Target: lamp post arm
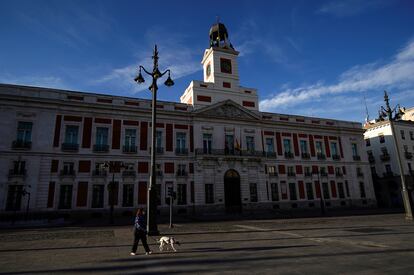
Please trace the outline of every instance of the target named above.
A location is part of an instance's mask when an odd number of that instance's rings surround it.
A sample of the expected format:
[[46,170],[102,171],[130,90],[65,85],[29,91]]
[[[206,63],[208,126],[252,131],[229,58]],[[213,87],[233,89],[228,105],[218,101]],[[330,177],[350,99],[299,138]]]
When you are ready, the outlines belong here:
[[151,76],[153,76],[153,74],[149,72],[141,65],[138,67],[141,69],[147,74]]
[[167,69],[167,70],[162,73],[161,73],[160,77],[164,76],[167,72],[170,73],[171,72],[170,69]]

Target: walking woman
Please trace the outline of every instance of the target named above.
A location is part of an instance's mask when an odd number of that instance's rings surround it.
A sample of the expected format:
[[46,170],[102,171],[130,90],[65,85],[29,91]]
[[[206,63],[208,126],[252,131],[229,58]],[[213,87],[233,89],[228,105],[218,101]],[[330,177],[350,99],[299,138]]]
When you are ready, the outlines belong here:
[[147,243],[146,230],[146,221],[144,209],[140,208],[137,211],[135,220],[134,229],[134,241],[132,249],[130,255],[136,255],[136,253],[139,241],[141,238],[142,243],[147,255],[151,254],[152,252],[149,248]]

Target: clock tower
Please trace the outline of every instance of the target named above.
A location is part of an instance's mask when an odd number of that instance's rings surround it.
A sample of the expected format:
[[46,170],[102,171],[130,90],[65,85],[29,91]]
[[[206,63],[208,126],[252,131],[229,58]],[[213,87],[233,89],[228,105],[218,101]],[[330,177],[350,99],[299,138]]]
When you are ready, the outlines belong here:
[[210,28],[209,35],[209,48],[205,50],[201,63],[203,67],[203,81],[192,81],[188,87],[180,98],[181,102],[194,106],[194,108],[199,108],[228,100],[230,100],[250,110],[258,110],[258,99],[256,89],[252,88],[240,87],[237,58],[239,53],[230,42],[228,32],[224,24],[220,23],[216,23]]

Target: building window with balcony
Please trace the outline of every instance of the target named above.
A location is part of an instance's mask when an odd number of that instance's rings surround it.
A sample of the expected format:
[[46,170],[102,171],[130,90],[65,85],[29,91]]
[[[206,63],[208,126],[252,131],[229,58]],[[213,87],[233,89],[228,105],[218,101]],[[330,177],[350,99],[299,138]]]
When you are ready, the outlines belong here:
[[257,185],[256,183],[251,183],[249,184],[250,196],[250,201],[253,202],[258,202],[258,198]]
[[316,141],[315,143],[316,151],[318,159],[325,159],[325,155],[323,151],[323,146],[322,141]]
[[32,128],[33,123],[31,122],[18,122],[17,131],[17,137],[16,141],[13,142],[13,148],[29,149],[31,148]]
[[212,150],[212,134],[203,134],[203,153],[206,154],[211,154]]
[[290,200],[297,200],[296,187],[296,183],[292,182],[289,183],[289,188]]
[[338,177],[342,177],[343,175],[341,167],[335,167],[335,175]]
[[[162,135],[162,131],[157,130],[156,133],[156,153],[161,154],[163,153],[163,148]],[[177,149],[179,145],[177,140]],[[184,138],[184,145],[185,143],[185,136]],[[177,135],[179,134],[183,134],[181,133],[177,133]],[[178,141],[178,136],[177,139]]]
[[269,175],[270,176],[277,176],[276,167],[274,166],[267,166],[267,172]]
[[352,151],[353,159],[356,161],[360,160],[360,156],[358,154],[357,144],[356,143],[352,143],[351,145]]
[[62,175],[60,176],[74,176],[75,174],[74,167],[74,163],[72,162],[64,162],[63,165],[63,169],[62,169],[60,174]]
[[359,177],[363,177],[362,167],[361,169],[361,167],[357,167],[356,170],[358,178]]
[[405,140],[405,131],[404,130],[400,130],[401,138],[401,139]]
[[366,198],[366,193],[365,189],[364,182],[360,181],[362,182],[359,182],[360,194],[361,198]]
[[77,126],[71,125],[67,125],[66,128],[65,133],[65,137],[63,145],[62,143],[62,148],[63,150],[74,151],[78,150],[78,137],[79,127]]
[[279,196],[278,183],[271,183],[271,197],[272,201],[279,201]]
[[379,139],[380,143],[385,143],[385,139],[384,135],[379,135]]
[[59,205],[59,209],[71,209],[72,201],[72,192],[73,186],[71,185],[62,185],[60,186]]
[[214,185],[212,184],[205,184],[205,203],[208,204],[213,204],[214,202]]
[[136,139],[136,129],[125,129],[124,146],[124,152],[134,153],[137,152]]
[[27,162],[23,161],[13,161],[13,168],[9,171],[9,175],[12,176],[25,176],[26,174],[25,163]]
[[382,161],[388,161],[390,160],[390,156],[386,147],[382,147],[381,150],[382,153],[380,157]]
[[322,184],[323,194],[324,199],[330,199],[329,187],[327,182],[323,182]]
[[414,140],[414,132],[413,131],[409,131],[410,139],[410,140]]
[[307,141],[305,140],[300,140],[300,146],[301,154],[302,158],[307,159],[311,158],[310,157],[308,150],[308,148]]
[[225,154],[228,154],[233,155],[234,153],[234,136],[232,135],[225,135]]
[[97,127],[96,130],[96,143],[94,146],[94,151],[99,152],[106,152],[109,150],[108,141],[108,128],[104,127]]
[[104,163],[97,162],[96,164],[95,162],[95,170],[93,172],[93,176],[106,176],[106,170],[104,168]]
[[254,137],[250,136],[246,136],[246,146],[247,152],[252,153],[256,150],[255,149]]
[[370,163],[375,163],[375,157],[373,156],[373,152],[371,151],[367,151],[368,159]]
[[134,185],[132,184],[124,184],[123,187],[123,195],[122,206],[125,207],[131,207],[133,206],[134,192]]
[[296,168],[292,166],[288,166],[287,169],[287,175],[290,176],[295,176],[295,172],[294,168]]
[[328,175],[326,169],[326,167],[320,167],[320,176],[322,176],[326,177]]
[[334,160],[338,160],[339,158],[337,143],[335,142],[331,142],[330,144],[332,157]]
[[305,166],[304,169],[304,173],[305,177],[311,177],[312,175],[311,167],[307,166]]
[[344,187],[342,182],[338,182],[338,188],[339,198],[343,199],[344,197],[345,199]]
[[273,154],[275,153],[274,146],[274,139],[272,138],[266,138],[266,152],[268,156]]
[[291,140],[289,139],[284,139],[283,142],[284,152],[285,158],[293,158],[293,155],[291,145]]
[[177,204],[180,205],[186,205],[187,203],[187,184],[177,184]]
[[371,145],[370,140],[368,137],[366,140],[365,138],[366,146],[369,147]]
[[305,186],[306,186],[307,199],[310,200],[314,200],[314,197],[313,186],[312,182],[307,182]]
[[23,185],[9,185],[8,188],[7,198],[6,205],[6,211],[18,211],[21,209],[21,205],[23,194]]
[[186,165],[187,164],[178,164],[177,167],[178,167],[177,172],[177,176],[187,176]]
[[94,184],[92,187],[92,202],[91,207],[94,208],[103,208],[104,206],[104,185],[102,184]]
[[187,154],[186,141],[186,133],[179,132],[177,133],[176,134],[176,153],[179,154]]

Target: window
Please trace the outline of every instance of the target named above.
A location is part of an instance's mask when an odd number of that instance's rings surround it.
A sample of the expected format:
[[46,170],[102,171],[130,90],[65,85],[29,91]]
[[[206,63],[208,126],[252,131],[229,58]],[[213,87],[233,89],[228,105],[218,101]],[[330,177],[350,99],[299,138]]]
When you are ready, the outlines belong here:
[[185,184],[177,184],[177,204],[180,205],[186,205],[187,203],[187,198],[186,193],[187,195],[187,185]]
[[[158,151],[159,149],[163,147],[162,138],[162,131],[158,131],[157,129],[156,134],[156,147]],[[182,133],[177,133],[177,149],[179,145],[178,138],[178,134],[184,134]],[[181,148],[185,148],[185,133],[184,135],[184,147]]]
[[74,173],[74,163],[72,162],[64,162],[63,165],[63,169],[62,174],[65,175],[73,175]]
[[72,190],[73,186],[71,185],[61,185],[60,188],[59,205],[59,209],[69,209],[71,208],[72,200]]
[[350,197],[349,185],[347,179],[345,182],[345,185],[347,197]]
[[308,152],[307,141],[305,140],[300,140],[300,145],[301,153],[303,154],[307,154]]
[[65,143],[70,144],[78,144],[78,131],[79,127],[78,126],[68,125],[66,126],[65,137]]
[[220,65],[221,71],[222,73],[226,73],[231,74],[232,72],[232,66],[231,61],[230,59],[220,58]]
[[252,152],[256,151],[255,150],[254,137],[250,136],[246,136],[246,145],[247,151]]
[[274,166],[267,166],[267,173],[270,175],[276,175],[276,167]]
[[322,185],[323,191],[323,195],[324,199],[330,199],[329,187],[327,182],[323,182]]
[[25,161],[13,161],[13,171],[12,169],[13,175],[24,175],[25,173]]
[[405,145],[403,146],[404,152],[408,152],[408,145]]
[[290,139],[285,139],[283,140],[284,148],[285,153],[291,153],[291,143]]
[[335,167],[335,174],[338,176],[342,176],[342,174],[341,167]]
[[400,130],[401,138],[401,139],[405,140],[405,134],[404,130]]
[[22,190],[23,192],[23,186],[21,185],[9,185],[8,189],[6,207],[6,211],[19,211],[21,208],[22,194],[23,196]]
[[274,153],[274,142],[273,138],[266,138],[266,152],[269,153]]
[[186,168],[186,164],[178,164],[177,172],[177,176],[185,176],[187,175]]
[[212,134],[203,134],[203,153],[206,154],[211,154],[212,146]]
[[96,144],[99,145],[107,145],[108,143],[108,128],[104,127],[97,127],[96,136]]
[[205,202],[206,204],[210,204],[214,203],[214,185],[212,184],[205,184]]
[[271,183],[271,197],[272,201],[279,201],[279,195],[278,184],[276,183]]
[[32,131],[32,127],[33,123],[31,122],[18,122],[17,133],[17,141],[22,143],[31,142]]
[[234,136],[232,135],[226,135],[225,138],[225,153],[228,154],[234,154]]
[[289,184],[289,188],[290,200],[297,200],[296,187],[296,183],[292,182],[290,183]]
[[371,145],[369,137],[368,139],[365,139],[366,145],[368,147]]
[[380,143],[384,143],[385,142],[385,138],[384,135],[379,135],[379,139]]
[[311,182],[307,182],[306,185],[306,191],[308,200],[313,200],[314,198],[313,186]]
[[359,182],[360,194],[361,198],[366,198],[365,188],[364,186],[364,182]]
[[331,142],[331,154],[335,156],[336,156],[338,155],[337,144],[336,142]]
[[124,184],[123,187],[123,195],[122,206],[125,207],[131,207],[133,206],[134,196],[134,185],[132,184]]
[[409,131],[410,139],[413,140],[414,140],[414,132],[413,131]]
[[326,168],[327,167],[320,167],[320,175],[322,176],[326,176],[327,175]]
[[342,182],[338,182],[338,188],[339,198],[343,199],[344,197],[345,199],[344,188],[343,184]]
[[389,174],[392,173],[391,165],[389,164],[385,165],[386,174],[387,173]]
[[104,204],[104,185],[100,184],[98,185],[96,184],[92,186],[92,203],[91,207],[94,208],[103,208]]
[[322,154],[323,150],[323,146],[321,141],[316,141],[315,143],[316,149],[316,153],[318,154]]
[[257,184],[255,183],[251,183],[249,184],[250,190],[250,201],[252,202],[256,202],[258,201]]
[[136,143],[136,130],[134,129],[125,129],[125,140],[124,145],[129,148],[131,148],[135,147]]
[[180,151],[184,151],[186,148],[186,133],[184,133],[178,132],[180,133],[176,133],[176,148]]
[[303,168],[305,169],[304,170],[305,176],[311,176],[312,175],[311,168],[312,167],[307,166]]
[[287,168],[287,172],[288,176],[295,176],[295,171],[293,166],[288,166]]
[[358,155],[357,144],[356,143],[352,143],[351,147],[352,145],[352,151],[353,157],[359,156]]

